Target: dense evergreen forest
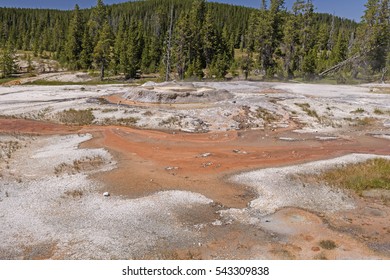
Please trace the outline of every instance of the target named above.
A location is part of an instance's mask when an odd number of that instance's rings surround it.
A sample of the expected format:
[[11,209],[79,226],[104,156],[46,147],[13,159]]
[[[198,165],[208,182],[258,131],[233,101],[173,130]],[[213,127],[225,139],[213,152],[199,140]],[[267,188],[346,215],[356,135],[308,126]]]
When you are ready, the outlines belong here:
[[296,0],[291,11],[286,10],[284,0],[262,0],[260,10],[224,4],[210,3],[203,0],[145,0],[106,6],[102,0],[98,0],[95,8],[82,10],[76,5],[74,11],[65,11],[34,9],[0,8],[0,71],[4,77],[15,73],[15,51],[30,51],[34,57],[48,55],[70,70],[93,70],[100,71],[102,79],[107,72],[111,75],[124,75],[126,79],[135,78],[141,73],[161,73],[165,79],[204,78],[224,78],[228,73],[234,77],[240,73],[268,78],[289,79],[299,77],[310,79],[336,73],[337,77],[379,77],[383,80],[389,76],[390,54],[389,0],[367,0],[365,13],[360,23],[326,14],[317,14],[311,0]]

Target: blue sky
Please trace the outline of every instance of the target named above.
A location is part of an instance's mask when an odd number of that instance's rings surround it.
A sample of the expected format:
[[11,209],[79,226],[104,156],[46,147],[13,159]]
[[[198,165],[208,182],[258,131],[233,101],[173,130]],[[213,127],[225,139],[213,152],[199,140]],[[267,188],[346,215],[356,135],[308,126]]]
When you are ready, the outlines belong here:
[[[368,0],[313,0],[317,12],[324,12],[334,14],[338,16],[354,19],[359,22],[362,15],[363,15],[364,5]],[[38,8],[72,9],[76,3],[82,8],[88,8],[95,5],[96,0],[0,0],[0,7],[13,7]],[[219,2],[259,8],[261,0],[212,0],[215,2]],[[105,0],[104,3],[109,4],[123,2],[127,2],[127,0]],[[286,0],[286,5],[289,9],[294,1],[295,0]]]

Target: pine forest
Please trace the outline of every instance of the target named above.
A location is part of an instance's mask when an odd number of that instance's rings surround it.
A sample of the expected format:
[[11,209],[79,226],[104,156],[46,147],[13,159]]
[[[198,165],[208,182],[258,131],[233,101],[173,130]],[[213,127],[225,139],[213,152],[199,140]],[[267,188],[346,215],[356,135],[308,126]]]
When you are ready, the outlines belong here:
[[[316,13],[316,9],[311,0],[296,0],[291,10],[286,9],[284,0],[261,1],[259,9],[208,2],[201,0],[144,0],[106,6],[102,0],[98,0],[95,7],[88,9],[80,9],[77,4],[72,11],[10,8],[0,8],[0,74],[4,77],[37,71],[31,64],[31,60],[38,58],[47,58],[58,61],[61,69],[96,72],[103,79],[107,77],[120,77],[127,80],[153,73],[162,80],[179,79],[222,79],[240,77],[247,79],[311,80],[329,77],[343,83],[353,80],[385,80],[389,78],[390,50],[389,0],[367,0],[365,13],[360,23],[333,15]],[[27,67],[17,67],[18,58],[27,61]]]

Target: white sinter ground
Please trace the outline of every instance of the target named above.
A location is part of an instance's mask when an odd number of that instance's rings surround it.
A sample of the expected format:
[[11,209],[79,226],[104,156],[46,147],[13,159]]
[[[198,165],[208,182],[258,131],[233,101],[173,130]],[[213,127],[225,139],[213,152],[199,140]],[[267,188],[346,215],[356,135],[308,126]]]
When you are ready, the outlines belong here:
[[[91,135],[71,135],[67,136],[39,137],[29,141],[28,147],[16,151],[9,162],[9,168],[0,183],[0,240],[0,259],[32,258],[45,256],[56,259],[123,259],[140,257],[162,241],[172,244],[194,244],[197,234],[195,229],[186,227],[179,223],[177,217],[183,209],[209,205],[212,201],[201,195],[189,192],[177,191],[160,192],[144,198],[130,199],[112,196],[108,198],[103,196],[104,186],[93,180],[93,173],[110,170],[116,166],[108,152],[103,149],[77,149],[79,144],[91,138]],[[75,160],[99,155],[105,163],[95,170],[72,175],[64,174],[54,175],[54,168],[62,163],[70,164]]]
[[235,183],[242,184],[252,187],[257,193],[258,198],[250,202],[248,208],[242,210],[236,209],[231,209],[221,212],[222,216],[233,219],[252,224],[258,223],[261,218],[275,212],[279,209],[287,207],[296,207],[322,213],[331,213],[346,210],[350,210],[355,208],[354,199],[341,189],[336,188],[319,183],[305,183],[296,178],[296,174],[317,174],[331,168],[344,166],[348,164],[362,162],[375,158],[383,158],[390,159],[390,156],[381,156],[366,154],[352,154],[328,160],[323,160],[285,167],[275,168],[268,168],[250,172],[243,173],[232,177],[231,181]]
[[[136,127],[152,129],[174,129],[192,132],[197,131],[223,131],[244,128],[284,127],[288,127],[292,120],[303,124],[302,132],[335,133],[341,128],[347,128],[366,118],[373,118],[385,127],[390,127],[390,94],[384,93],[390,86],[373,84],[356,86],[250,82],[223,82],[169,83],[169,88],[166,83],[158,84],[149,82],[137,88],[125,85],[81,86],[74,85],[64,86],[22,86],[0,87],[0,111],[2,115],[54,121],[58,121],[56,113],[66,110],[73,109],[80,110],[91,109],[95,117],[95,123],[102,124],[120,119],[134,118]],[[151,95],[160,94],[165,89],[180,95],[189,91],[188,104],[183,104],[186,98],[180,98],[179,103],[144,105],[107,104],[98,98],[114,94],[129,99],[137,92],[149,91]],[[276,118],[272,119],[265,119],[259,110],[267,111]],[[220,91],[220,98],[210,98],[208,91],[218,95]],[[192,96],[196,92],[200,93],[199,97]],[[200,100],[194,103],[194,98]],[[203,91],[208,94],[202,95]]]
[[[152,251],[155,247],[170,244],[186,247],[197,244],[201,238],[197,228],[182,224],[179,217],[183,211],[196,211],[197,207],[211,207],[212,201],[200,194],[181,191],[160,192],[143,198],[131,199],[116,196],[104,197],[105,187],[92,178],[94,173],[111,170],[116,164],[111,155],[105,149],[80,149],[79,144],[90,139],[91,135],[77,135],[38,137],[0,135],[0,142],[15,141],[21,145],[8,160],[3,152],[0,163],[0,259],[10,259],[42,257],[64,259],[125,259],[138,258]],[[365,118],[374,118],[381,128],[372,135],[388,138],[390,123],[390,94],[383,94],[372,89],[380,85],[344,86],[241,82],[220,83],[208,82],[186,85],[192,89],[203,88],[228,91],[231,97],[225,100],[193,104],[179,104],[155,106],[108,104],[101,102],[100,97],[113,94],[128,97],[130,88],[126,85],[92,86],[24,86],[0,87],[0,115],[55,121],[57,112],[72,109],[80,110],[91,109],[95,117],[95,123],[102,124],[106,119],[137,118],[135,126],[146,128],[167,128],[188,131],[224,131],[242,127],[263,129],[267,121],[261,110],[265,110],[278,118],[269,122],[268,127],[288,127],[293,120],[304,125],[300,132],[330,133],[338,136],[355,125],[358,120]],[[376,156],[353,154],[339,158],[285,167],[264,169],[233,176],[233,182],[253,187],[259,196],[244,209],[229,209],[220,212],[222,220],[256,225],[266,216],[284,207],[297,207],[325,213],[355,208],[354,201],[348,194],[324,185],[307,185],[293,178],[297,173],[315,173],[333,166],[366,160]],[[59,165],[72,166],[74,162],[96,157],[103,161],[95,168],[80,171],[70,175],[66,172],[55,172]],[[303,108],[315,111],[317,116],[310,116]],[[151,90],[157,84],[149,83],[147,87]],[[222,221],[213,221],[213,225],[222,225]],[[364,133],[373,132],[368,125]],[[289,141],[294,138],[284,138]]]

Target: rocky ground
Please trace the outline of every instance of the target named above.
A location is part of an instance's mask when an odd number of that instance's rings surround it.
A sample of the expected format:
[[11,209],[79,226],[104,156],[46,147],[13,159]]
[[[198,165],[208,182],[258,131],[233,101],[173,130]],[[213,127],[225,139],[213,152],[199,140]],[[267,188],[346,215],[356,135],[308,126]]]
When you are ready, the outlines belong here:
[[[390,88],[385,85],[342,86],[246,82],[168,83],[156,84],[150,82],[137,87],[125,85],[89,86],[9,86],[0,88],[0,215],[1,259],[344,259],[390,259],[389,199],[385,193],[361,196],[325,185],[303,183],[293,175],[300,173],[317,173],[331,167],[375,157],[388,157],[390,150]],[[64,118],[64,111],[79,111],[75,119]]]

